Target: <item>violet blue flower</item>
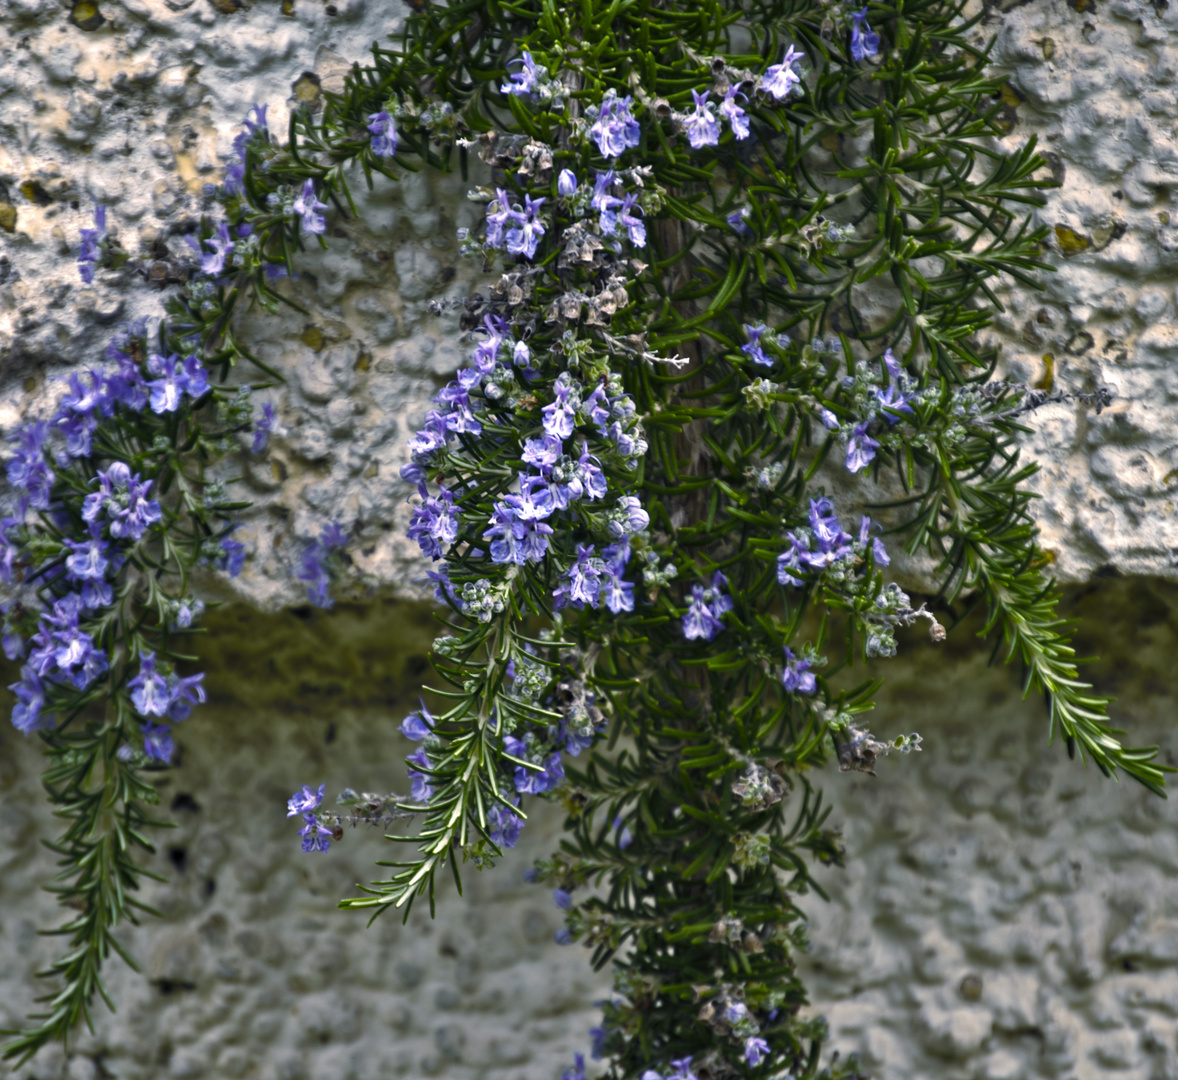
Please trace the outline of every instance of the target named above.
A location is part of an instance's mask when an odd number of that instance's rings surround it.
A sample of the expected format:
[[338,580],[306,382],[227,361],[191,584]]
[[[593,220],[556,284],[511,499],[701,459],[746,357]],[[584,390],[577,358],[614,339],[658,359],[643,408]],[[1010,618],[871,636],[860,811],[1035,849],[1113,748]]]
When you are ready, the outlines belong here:
[[410,739],[416,741],[421,741],[432,734],[434,723],[434,719],[422,701],[420,711],[415,711],[408,714],[399,726],[401,733]]
[[846,468],[853,473],[857,472],[868,466],[875,457],[875,451],[881,445],[867,434],[868,421],[863,421],[853,427],[853,433],[847,444]]
[[162,725],[156,725],[148,721],[143,726],[144,752],[147,757],[166,764],[170,764],[174,753],[174,743],[170,728]]
[[260,415],[255,417],[253,421],[253,438],[251,449],[252,454],[260,454],[266,449],[271,434],[274,429],[276,421],[275,409],[272,403],[266,401],[262,406]]
[[760,80],[759,88],[779,101],[785,100],[802,81],[793,69],[792,64],[797,61],[803,59],[802,54],[796,51],[791,43],[781,63],[768,68]]
[[146,498],[154,481],[140,482],[138,474],[132,474],[127,463],[116,461],[105,471],[99,471],[95,479],[101,489],[87,496],[83,502],[82,517],[88,524],[94,524],[102,513],[106,514],[111,534],[115,538],[139,541],[148,527],[162,521],[162,511],[158,502]]
[[434,559],[442,558],[447,548],[457,540],[459,519],[454,503],[454,494],[443,486],[437,496],[426,497],[422,503],[413,510],[407,535],[418,543],[423,553]]
[[411,783],[411,798],[418,803],[428,803],[433,794],[433,788],[428,775],[420,770],[427,770],[433,767],[423,747],[407,757],[406,761],[418,768],[410,768],[407,773]]
[[773,366],[774,359],[765,353],[760,343],[761,336],[769,331],[768,325],[763,325],[752,326],[745,324],[743,328],[749,337],[749,342],[741,347],[741,351],[756,363],[763,366]]
[[302,838],[302,849],[304,853],[317,852],[326,852],[331,846],[332,831],[321,824],[315,814],[306,812],[303,816],[305,823],[304,827],[297,831]]
[[95,229],[81,229],[81,247],[78,257],[79,271],[84,282],[88,284],[92,283],[96,266],[101,262],[103,255],[102,245],[106,238],[106,205],[100,204],[95,207]]
[[293,206],[294,212],[302,216],[302,230],[309,234],[321,234],[325,232],[325,220],[318,211],[328,210],[328,205],[320,202],[316,198],[314,182],[311,178],[307,178],[300,195],[294,202]]
[[873,57],[878,54],[880,41],[878,34],[872,31],[866,20],[868,7],[865,5],[861,10],[852,12],[853,25],[851,30],[850,45],[853,61],[860,62],[869,57]]
[[596,119],[588,131],[604,157],[618,157],[628,148],[636,147],[640,142],[641,130],[631,111],[632,96],[618,97],[616,90],[610,89],[605,94]]
[[367,129],[371,135],[370,146],[374,155],[380,157],[392,157],[396,154],[397,142],[397,135],[393,118],[385,110],[369,115]]
[[545,234],[545,228],[538,216],[539,207],[547,200],[543,197],[533,200],[530,195],[524,195],[525,202],[523,212],[517,216],[517,228],[510,229],[506,235],[507,250],[510,254],[521,255],[529,259],[534,258],[540,238]]
[[643,213],[641,207],[637,206],[637,196],[631,193],[626,195],[622,201],[622,205],[617,215],[616,222],[626,229],[631,243],[639,247],[645,246],[646,240],[646,228],[642,219],[634,215],[635,209],[639,213]]
[[45,702],[45,690],[41,680],[31,664],[25,664],[21,670],[21,680],[7,687],[15,694],[17,701],[12,713],[12,723],[16,728],[27,736],[31,732],[52,726],[54,722],[54,714],[42,712]]
[[754,1067],[760,1064],[763,1057],[767,1057],[770,1051],[768,1042],[763,1038],[755,1036],[747,1039],[745,1046],[745,1057],[749,1065]]
[[[871,541],[873,561],[876,567],[887,567],[890,563],[890,557],[880,537],[872,537]],[[859,534],[859,544],[867,545],[870,531],[874,523],[866,516],[862,516]]]
[[731,85],[719,107],[719,114],[728,121],[736,139],[741,140],[749,137],[750,133],[749,122],[745,110],[735,102],[738,96],[747,100],[744,95],[739,93],[736,85]]
[[695,149],[717,145],[719,141],[720,127],[708,101],[709,91],[705,90],[702,94],[693,89],[691,92],[694,100],[695,110],[684,118],[683,123],[690,146]]
[[312,787],[305,785],[288,800],[288,818],[317,810],[321,804],[325,793],[325,784],[321,784],[317,791]]
[[784,653],[786,661],[783,673],[783,685],[786,691],[807,695],[815,693],[817,688],[816,676],[810,671],[811,662],[803,658],[798,658],[788,646],[784,646]]
[[509,73],[509,78],[512,82],[503,84],[500,89],[502,93],[521,96],[533,94],[538,88],[539,81],[547,77],[547,68],[543,65],[536,65],[529,51],[524,51],[521,57],[508,62],[508,67],[514,64],[522,64],[522,71]]
[[213,250],[202,254],[201,263],[201,273],[207,276],[214,277],[223,273],[227,257],[231,255],[235,248],[235,243],[231,240],[227,224],[221,221],[214,236],[203,242]]
[[557,189],[560,196],[567,198],[575,194],[578,188],[578,183],[576,175],[570,170],[566,168],[561,170],[557,180]]
[[132,703],[141,716],[162,716],[166,715],[171,702],[171,694],[165,678],[155,670],[156,657],[154,651],[140,652],[140,671],[127,684],[131,691]]
[[20,425],[8,439],[17,444],[17,450],[7,463],[6,469],[8,481],[14,489],[26,495],[32,509],[49,509],[50,495],[55,476],[45,457],[44,449],[49,430],[46,421],[30,421]]

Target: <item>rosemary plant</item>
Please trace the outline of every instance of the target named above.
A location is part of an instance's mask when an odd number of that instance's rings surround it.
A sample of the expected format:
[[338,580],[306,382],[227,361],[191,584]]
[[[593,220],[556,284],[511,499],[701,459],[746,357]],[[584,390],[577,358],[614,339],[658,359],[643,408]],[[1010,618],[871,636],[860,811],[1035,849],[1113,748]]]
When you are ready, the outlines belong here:
[[[224,214],[193,238],[201,271],[171,304],[157,350],[138,335],[118,378],[174,380],[174,410],[117,402],[91,410],[96,440],[53,467],[27,432],[8,474],[20,508],[1,530],[30,600],[10,621],[14,650],[40,625],[17,716],[44,738],[52,760],[46,788],[72,824],[60,846],[69,899],[85,899],[50,1016],[6,1051],[24,1058],[86,1013],[116,921],[129,914],[150,789],[134,770],[156,768],[159,706],[197,697],[199,684],[158,665],[179,660],[177,603],[195,561],[225,558],[224,502],[211,501],[200,468],[233,431],[270,423],[200,379],[249,355],[231,327],[242,303],[289,304],[277,282],[310,236],[325,244],[323,211],[355,212],[348,185],[423,167],[471,172],[485,223],[459,241],[487,275],[486,288],[457,305],[472,361],[439,393],[402,473],[416,501],[410,532],[426,555],[450,632],[434,643],[436,709],[408,716],[401,729],[415,741],[408,797],[339,796],[354,816],[416,819],[387,875],[342,905],[377,915],[434,895],[439,873],[486,867],[517,841],[531,795],[559,800],[569,812],[563,850],[534,869],[568,916],[558,941],[585,943],[616,978],[592,1047],[615,1079],[855,1076],[854,1060],[820,1068],[822,1022],[798,1019],[806,999],[790,958],[805,936],[797,896],[817,888],[808,867],[844,857],[810,777],[826,760],[868,771],[881,753],[919,749],[917,734],[878,738],[864,724],[875,682],[855,679],[855,663],[896,653],[898,628],[922,621],[939,640],[940,621],[887,579],[890,548],[932,552],[942,584],[932,606],[952,623],[974,602],[1050,706],[1050,731],[1111,775],[1121,770],[1161,794],[1154,749],[1124,749],[1076,668],[1036,538],[1015,439],[1044,396],[992,378],[997,358],[979,345],[1001,274],[1033,286],[1043,240],[1025,214],[1045,185],[1032,141],[1011,155],[995,148],[997,97],[970,19],[956,0],[901,0],[854,9],[826,0],[589,0],[573,5],[519,2],[426,4],[315,115],[295,110],[285,143],[271,135],[261,106],[247,122],[219,199]],[[71,545],[90,542],[114,593],[98,605],[71,600],[96,660],[83,678],[53,620],[79,585]],[[306,851],[327,851],[342,819],[308,786],[289,800]],[[854,500],[832,498],[834,472],[892,484],[887,536]],[[347,539],[329,528],[301,571],[314,601],[327,604],[332,555]],[[115,531],[136,496],[117,462],[156,486],[139,535]],[[83,264],[118,258],[98,224],[83,249]],[[864,319],[864,297],[892,305],[887,319]]]

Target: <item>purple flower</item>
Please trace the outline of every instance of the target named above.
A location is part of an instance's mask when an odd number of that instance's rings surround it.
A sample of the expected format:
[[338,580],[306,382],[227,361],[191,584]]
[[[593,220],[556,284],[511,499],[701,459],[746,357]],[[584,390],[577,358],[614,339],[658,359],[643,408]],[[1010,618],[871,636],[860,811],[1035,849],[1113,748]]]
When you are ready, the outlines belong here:
[[81,246],[78,258],[79,270],[84,283],[92,283],[96,266],[100,263],[103,257],[103,243],[106,238],[106,206],[100,203],[95,209],[95,229],[81,229]]
[[30,506],[35,509],[48,509],[54,477],[52,470],[45,459],[44,449],[48,434],[48,424],[44,421],[30,421],[19,426],[8,440],[17,444],[17,451],[7,462],[7,478],[12,487],[28,496]]
[[566,927],[562,927],[554,933],[554,940],[556,944],[563,946],[568,946],[572,944],[574,939],[570,930]]
[[615,89],[610,89],[605,94],[597,118],[589,131],[603,157],[618,157],[628,148],[638,146],[642,130],[630,111],[633,98],[629,96],[619,98]]
[[671,1065],[674,1071],[668,1075],[667,1080],[698,1080],[697,1076],[690,1068],[692,1057],[688,1056],[681,1059],[671,1061]]
[[743,236],[749,236],[753,235],[752,229],[747,225],[746,220],[750,213],[749,207],[745,206],[734,211],[728,215],[726,219],[729,225],[739,234]]
[[682,121],[687,134],[689,145],[696,149],[706,146],[718,145],[720,129],[712,108],[707,102],[709,93],[706,89],[702,94],[693,89],[692,93],[696,110]]
[[745,1057],[749,1065],[754,1067],[760,1064],[763,1057],[767,1057],[770,1051],[768,1042],[763,1038],[754,1036],[747,1039],[745,1046]]
[[552,897],[554,902],[557,907],[563,910],[567,910],[572,906],[573,900],[571,895],[568,891],[558,888],[553,890]]
[[406,761],[417,768],[410,768],[407,773],[411,783],[411,798],[418,803],[428,803],[433,794],[433,788],[428,775],[420,770],[429,770],[433,767],[423,747],[407,757]]
[[800,78],[791,66],[796,61],[803,58],[791,44],[781,63],[770,67],[761,78],[759,88],[779,101],[786,99],[801,82]]
[[333,601],[328,593],[332,578],[326,563],[333,551],[346,545],[347,537],[339,525],[333,522],[325,526],[318,540],[313,541],[303,556],[301,567],[296,577],[308,586],[308,601],[319,608],[330,609],[333,605]]
[[868,466],[875,457],[875,451],[881,445],[867,434],[868,421],[863,421],[854,427],[852,435],[847,444],[846,468],[853,473],[857,472]]
[[52,726],[55,716],[51,713],[46,714],[42,712],[45,702],[45,691],[41,680],[31,664],[25,664],[21,671],[21,680],[7,687],[17,696],[17,702],[13,709],[12,722],[16,728],[27,736],[31,732]]
[[294,793],[288,801],[288,818],[308,812],[312,812],[318,809],[322,802],[325,790],[325,784],[321,784],[317,791],[311,787],[304,785],[301,790]]
[[203,686],[204,673],[200,673],[185,677],[179,677],[172,673],[167,678],[168,689],[171,697],[171,702],[166,715],[172,721],[179,722],[189,718],[193,705],[202,704],[206,701],[206,692]]
[[587,441],[582,442],[582,452],[574,468],[575,477],[585,497],[591,501],[603,499],[608,491],[608,486],[605,476],[598,463],[598,459],[589,454]]
[[719,114],[728,121],[735,137],[740,141],[750,136],[750,129],[746,111],[735,102],[737,97],[745,98],[745,95],[739,93],[736,85],[731,85],[719,107]]
[[276,419],[274,405],[268,401],[262,404],[261,415],[256,417],[253,422],[253,439],[250,451],[254,454],[262,453],[266,448],[271,434],[274,428]]
[[538,216],[539,207],[547,200],[543,197],[533,200],[530,195],[525,195],[524,211],[516,217],[518,227],[509,230],[506,234],[507,251],[511,254],[522,255],[529,259],[534,258],[540,238],[545,234],[545,228]]
[[312,813],[304,813],[304,827],[297,831],[302,838],[302,849],[304,853],[317,852],[326,852],[331,846],[332,831],[320,824],[316,815]]
[[154,413],[176,412],[181,403],[181,395],[186,393],[194,402],[209,390],[207,373],[197,358],[190,355],[181,362],[177,353],[165,358],[157,355],[150,358],[147,365],[149,373],[159,377],[146,383],[150,396],[150,407]]
[[87,496],[83,502],[82,517],[87,523],[94,524],[105,510],[112,537],[139,541],[148,527],[162,521],[162,511],[158,502],[146,498],[153,481],[140,482],[138,474],[132,475],[126,463],[116,461],[105,471],[99,471],[96,479],[101,489]]
[[[485,214],[486,228],[485,242],[489,247],[502,248],[506,243],[507,228],[509,224],[522,225],[523,221],[522,213],[513,209],[508,196],[504,189],[499,188],[495,198],[488,206]],[[492,207],[499,208],[493,211]]]
[[325,232],[325,220],[317,211],[328,210],[328,205],[317,201],[313,179],[307,177],[300,195],[294,202],[293,208],[296,213],[302,216],[302,230],[309,234],[321,234]]
[[606,561],[599,596],[599,603],[603,604],[614,614],[633,611],[634,603],[634,585],[621,577],[629,555],[629,547],[628,538],[603,550]]
[[619,850],[623,851],[630,846],[633,841],[633,836],[631,831],[620,816],[614,818],[612,826],[617,834],[617,845]]
[[234,250],[236,245],[230,238],[228,227],[225,222],[221,222],[215,235],[203,242],[213,250],[208,253],[203,253],[201,259],[201,273],[207,276],[217,276],[224,272],[226,259]]
[[682,631],[687,640],[701,639],[711,641],[724,628],[713,612],[712,598],[705,595],[705,589],[698,584],[692,587],[692,596],[688,603],[688,609],[682,620]]
[[[890,563],[890,558],[882,541],[879,537],[872,537],[871,541],[873,557],[873,561],[876,567],[887,567]],[[870,530],[873,524],[869,517],[862,516],[859,534],[859,544],[867,545]]]
[[141,716],[165,716],[172,701],[172,695],[164,677],[155,671],[156,658],[154,651],[140,652],[140,672],[127,683],[132,692],[131,697],[132,703]]
[[434,719],[422,701],[420,711],[412,712],[406,716],[399,727],[402,734],[414,741],[419,741],[426,738],[432,734],[434,723]]
[[[516,766],[514,772],[514,783],[517,792],[521,794],[542,794],[556,787],[565,776],[559,753],[554,753],[545,761],[543,770],[538,770],[520,765]],[[522,740],[508,735],[504,740],[505,750],[514,757],[522,758],[526,753],[526,745]]]
[[850,44],[853,61],[860,62],[869,57],[873,57],[878,54],[880,41],[878,34],[872,31],[866,21],[867,9],[866,4],[861,10],[852,12],[853,25],[851,31]]
[[587,604],[591,607],[598,606],[604,564],[602,560],[594,555],[594,545],[578,545],[576,560],[563,575],[564,582],[557,591],[555,604],[559,609],[569,605],[582,610]]
[[425,498],[422,503],[413,510],[407,536],[418,543],[423,553],[434,559],[442,557],[446,549],[457,540],[459,518],[454,503],[454,494],[443,486],[438,495]]
[[174,751],[174,743],[170,728],[162,725],[156,725],[148,721],[143,726],[142,730],[144,741],[144,753],[148,757],[166,764],[170,764]]
[[617,215],[617,223],[626,229],[631,243],[639,247],[645,246],[646,240],[646,228],[644,222],[632,212],[636,209],[639,213],[643,213],[640,207],[636,206],[637,196],[631,193],[624,197],[621,208]]
[[219,546],[222,553],[213,561],[216,567],[228,573],[231,578],[238,576],[243,568],[245,553],[244,545],[230,538],[228,532],[220,538]]
[[268,141],[269,135],[266,119],[267,105],[255,104],[252,109],[255,119],[251,120],[248,115],[241,122],[246,129],[234,138],[233,147],[237,161],[226,169],[226,176],[223,188],[225,195],[241,194],[244,190],[243,184],[248,147],[254,136],[261,133],[263,141]]
[[828,430],[839,430],[840,426],[839,421],[832,411],[822,406],[819,412],[820,419],[824,427]]
[[605,172],[597,171],[595,178],[594,192],[590,199],[591,208],[598,211],[602,216],[599,222],[600,227],[607,232],[612,232],[612,225],[605,225],[605,215],[621,204],[621,199],[610,193],[610,189],[614,187],[617,181],[614,170],[610,169]]
[[519,96],[532,95],[538,88],[539,81],[547,76],[547,67],[535,64],[530,53],[524,50],[522,57],[508,62],[509,67],[513,64],[521,64],[523,70],[508,74],[513,83],[506,83],[501,86],[501,93]]
[[816,676],[809,670],[812,665],[809,660],[796,657],[789,647],[785,645],[784,652],[786,660],[783,676],[783,685],[786,691],[809,695],[815,693],[817,688]]
[[529,439],[525,441],[521,458],[523,462],[539,470],[543,474],[547,475],[555,464],[559,461],[563,451],[563,442],[559,437],[547,434],[539,438]]
[[557,182],[557,189],[560,196],[568,198],[576,193],[578,186],[578,182],[574,173],[570,170],[566,168],[561,170]]
[[367,129],[372,137],[370,143],[371,149],[374,155],[380,157],[392,157],[396,154],[397,142],[397,135],[393,118],[385,111],[369,114]]
[[489,837],[492,843],[504,848],[511,848],[516,845],[524,821],[516,814],[506,807],[496,804],[489,809],[486,814]]
[[109,545],[100,538],[95,525],[91,525],[91,538],[87,541],[73,541],[65,538],[64,545],[70,552],[66,559],[67,578],[72,582],[91,580],[102,580],[110,563],[108,555]]
[[741,351],[756,363],[763,366],[772,366],[775,360],[765,353],[760,343],[761,336],[769,331],[768,326],[764,325],[751,326],[746,324],[743,328],[748,335],[750,340],[747,344],[741,346]]
[[555,400],[541,409],[544,430],[549,435],[563,440],[571,436],[574,430],[577,404],[571,397],[572,386],[567,372],[562,372],[553,386]]

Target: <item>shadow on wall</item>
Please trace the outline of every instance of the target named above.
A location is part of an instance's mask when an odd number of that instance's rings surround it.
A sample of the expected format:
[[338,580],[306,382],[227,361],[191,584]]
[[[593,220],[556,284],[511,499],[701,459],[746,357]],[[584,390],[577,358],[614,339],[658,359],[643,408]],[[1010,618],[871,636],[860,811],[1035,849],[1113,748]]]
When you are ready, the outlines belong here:
[[[388,602],[262,615],[238,606],[209,613],[196,644],[211,700],[177,729],[180,766],[160,777],[161,804],[178,828],[160,833],[153,867],[170,878],[144,894],[165,916],[121,932],[145,975],[111,964],[109,985],[120,1011],[97,1014],[97,1034],[81,1036],[71,1056],[49,1049],[25,1072],[30,1080],[191,1077],[328,1080],[437,1076],[453,1080],[553,1080],[587,1044],[607,982],[589,971],[586,953],[552,943],[561,919],[546,892],[521,882],[524,868],[556,847],[562,813],[538,806],[517,848],[492,871],[464,873],[465,899],[444,888],[436,922],[417,909],[405,928],[394,915],[371,927],[334,907],[398,851],[374,832],[351,832],[326,855],[303,856],[284,801],[303,782],[381,791],[406,789],[402,758],[411,748],[395,729],[428,677],[427,646],[438,626],[429,608]],[[1131,1075],[1178,1076],[1178,838],[1171,806],[1126,781],[1115,785],[1049,745],[1042,701],[1021,702],[1017,669],[986,666],[990,650],[975,639],[976,619],[935,647],[915,628],[880,672],[888,677],[870,727],[880,736],[919,731],[924,752],[882,761],[878,778],[829,770],[820,779],[848,841],[847,868],[819,871],[833,902],[804,897],[816,946],[800,965],[841,1052],[859,1049],[876,1080],[1103,1076],[1109,1069],[1136,1069]],[[1119,696],[1112,712],[1134,741],[1177,746],[1171,722],[1178,646],[1178,586],[1112,578],[1069,593],[1064,611],[1084,620],[1078,652],[1102,657],[1085,669],[1102,691]],[[51,897],[38,889],[52,875],[52,857],[39,843],[54,827],[40,794],[38,743],[0,724],[0,1026],[14,1026],[45,985],[34,978],[58,944],[34,932],[62,921]]]
[[[887,677],[871,726],[882,737],[919,730],[924,752],[882,761],[877,776],[828,773],[823,786],[847,835],[847,869],[819,872],[833,902],[805,901],[815,948],[799,964],[818,1010],[830,1019],[833,1048],[859,1052],[872,1077],[914,1080],[1084,1079],[1107,1076],[1178,1077],[1178,836],[1174,800],[1160,800],[1127,778],[1115,783],[1069,757],[1060,739],[1048,746],[1048,717],[1042,698],[1022,702],[1017,668],[987,667],[989,654],[962,625],[941,648],[913,631],[895,659],[879,666]],[[1080,674],[1116,700],[1109,711],[1131,745],[1160,744],[1163,764],[1178,764],[1178,736],[1173,719],[1178,679],[1178,586],[1162,581],[1108,578],[1068,591],[1061,612],[1081,620],[1076,654],[1099,657]]]
[[[403,759],[413,746],[396,731],[427,677],[426,652],[438,625],[430,609],[391,602],[262,615],[243,608],[222,608],[203,619],[209,635],[193,639],[211,699],[176,729],[179,766],[160,775],[161,807],[178,827],[157,833],[152,868],[170,878],[145,890],[143,898],[165,916],[119,932],[143,969],[142,977],[112,961],[108,983],[119,1012],[96,1011],[96,1035],[81,1034],[70,1055],[48,1048],[21,1074],[22,1080],[203,1078],[277,1080],[368,1080],[443,1076],[450,1080],[551,1080],[589,1047],[588,1031],[599,1015],[592,1005],[609,991],[580,949],[561,949],[552,938],[563,919],[545,889],[523,883],[523,871],[556,848],[563,811],[540,805],[515,848],[490,872],[464,867],[465,897],[459,899],[447,874],[441,886],[436,921],[428,918],[428,903],[414,910],[406,927],[395,913],[366,928],[364,916],[337,911],[336,902],[382,871],[374,863],[400,853],[375,830],[351,830],[326,854],[303,855],[285,801],[299,785],[326,782],[330,800],[342,787],[408,793]],[[55,826],[40,793],[38,744],[4,724],[0,737],[0,1027],[15,1027],[49,985],[34,978],[61,944],[35,931],[64,921],[52,898],[38,889],[53,876],[52,856],[39,843]]]

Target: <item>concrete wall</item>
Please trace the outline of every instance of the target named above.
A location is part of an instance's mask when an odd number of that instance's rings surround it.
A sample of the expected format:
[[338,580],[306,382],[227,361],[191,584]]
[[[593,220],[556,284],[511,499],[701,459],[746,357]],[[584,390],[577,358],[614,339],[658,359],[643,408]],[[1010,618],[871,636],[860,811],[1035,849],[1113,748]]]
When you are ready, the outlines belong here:
[[[468,898],[443,897],[438,922],[383,920],[371,930],[333,908],[390,848],[375,835],[352,835],[326,858],[304,858],[280,807],[300,782],[395,788],[404,748],[394,731],[418,683],[429,623],[411,604],[421,566],[402,537],[407,511],[397,469],[434,386],[461,358],[454,325],[427,313],[428,299],[464,295],[471,279],[452,238],[473,214],[460,181],[419,176],[361,199],[362,221],[331,221],[328,252],[308,251],[295,294],[314,314],[252,318],[241,333],[290,378],[270,395],[287,430],[250,469],[249,564],[237,582],[208,584],[239,604],[212,616],[206,650],[213,701],[181,729],[184,758],[168,780],[164,805],[182,795],[157,862],[172,880],[148,891],[167,917],[126,933],[147,977],[111,967],[119,1015],[101,1015],[72,1058],[48,1051],[27,1072],[36,1077],[554,1077],[585,1040],[604,981],[550,939],[559,921],[546,896],[520,882],[523,868],[554,845],[559,818],[538,814],[519,849],[494,872],[467,875]],[[828,872],[831,905],[810,899],[815,946],[806,971],[841,1052],[860,1048],[874,1076],[911,1079],[1177,1076],[1178,956],[1171,805],[1105,780],[1046,745],[1042,706],[1018,701],[1017,672],[994,669],[961,632],[937,653],[913,638],[890,666],[875,730],[922,732],[926,749],[865,776],[832,774],[825,783],[848,836],[848,869]],[[1026,447],[1041,463],[1037,517],[1088,638],[1132,741],[1172,744],[1173,579],[1178,575],[1175,285],[1178,165],[1178,7],[1121,0],[1036,0],[993,7],[978,36],[996,35],[1011,149],[1036,133],[1063,184],[1041,212],[1057,269],[1040,295],[1005,287],[995,334],[1010,375],[1072,390],[1110,385],[1119,398],[1100,418],[1068,404],[1041,410]],[[296,81],[309,70],[327,87],[400,17],[401,6],[364,0],[267,0],[233,11],[233,0],[102,0],[103,26],[84,32],[55,0],[0,0],[0,178],[8,192],[0,230],[0,429],[51,403],[71,367],[94,360],[119,320],[159,311],[160,294],[148,279],[184,251],[177,234],[202,210],[201,184],[217,180],[239,120],[254,102],[270,102],[271,127],[283,132]],[[38,796],[36,746],[0,724],[0,1025],[19,1022],[52,946],[33,931],[54,921],[52,899],[35,891],[53,869],[38,841],[53,828]],[[352,607],[296,615],[299,547],[331,517],[354,531]],[[107,272],[83,287],[68,252],[100,200],[145,273]]]

